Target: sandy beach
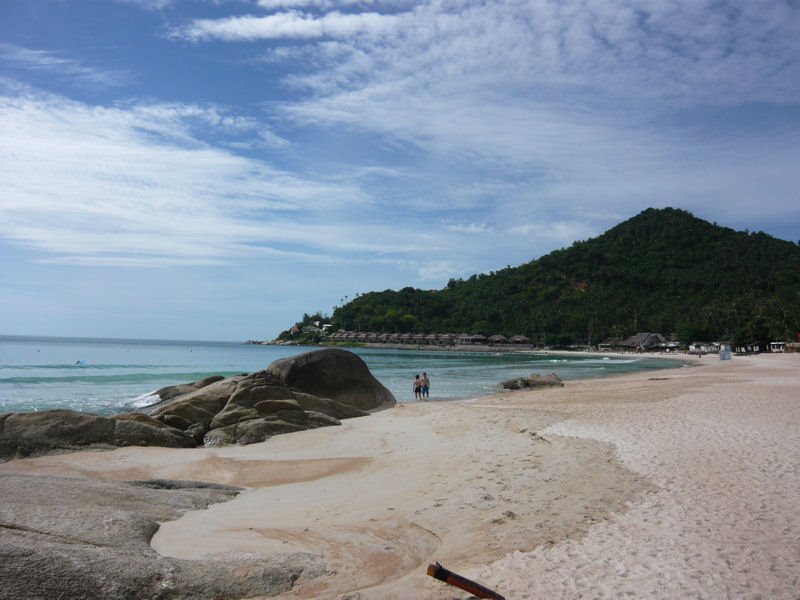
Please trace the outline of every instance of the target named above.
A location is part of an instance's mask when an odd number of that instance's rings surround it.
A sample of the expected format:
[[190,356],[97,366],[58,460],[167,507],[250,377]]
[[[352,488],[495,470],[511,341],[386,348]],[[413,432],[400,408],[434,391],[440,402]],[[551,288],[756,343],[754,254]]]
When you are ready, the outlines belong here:
[[695,367],[568,383],[562,388],[506,393],[470,401],[407,404],[333,427],[279,436],[252,446],[192,449],[127,448],[105,452],[85,452],[13,461],[0,465],[0,472],[40,473],[113,480],[160,478],[204,480],[247,488],[234,499],[163,524],[151,544],[162,555],[191,560],[213,555],[244,556],[302,551],[325,557],[327,575],[298,583],[284,598],[335,598],[344,599],[467,598],[467,594],[425,575],[427,564],[436,561],[515,600],[529,598],[800,598],[800,354],[737,357],[724,363],[711,355],[695,361]]

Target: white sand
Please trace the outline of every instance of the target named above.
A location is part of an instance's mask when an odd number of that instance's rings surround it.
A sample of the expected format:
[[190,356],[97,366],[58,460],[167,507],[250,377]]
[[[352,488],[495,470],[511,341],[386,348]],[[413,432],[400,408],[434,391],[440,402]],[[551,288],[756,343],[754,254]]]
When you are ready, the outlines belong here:
[[109,452],[86,452],[5,463],[0,469],[115,479],[159,477],[215,481],[249,488],[235,499],[164,524],[152,543],[161,554],[189,559],[214,554],[266,553],[303,550],[324,556],[331,568],[328,576],[298,586],[287,598],[463,598],[468,595],[424,575],[427,563],[436,561],[511,598],[800,598],[800,355],[763,355],[722,362],[707,356],[699,368],[644,373],[600,381],[570,382],[563,388],[501,395],[475,401],[405,405],[364,418],[345,421],[343,426],[281,436],[253,446],[189,450],[130,448]]
[[581,402],[563,408],[571,417],[548,428],[546,434],[605,440],[615,445],[625,466],[646,476],[660,488],[632,504],[629,509],[592,528],[587,536],[527,553],[515,553],[471,574],[519,599],[530,598],[800,598],[800,360],[800,355],[761,356],[714,364],[712,368],[693,370],[686,382],[664,400],[661,393],[654,394],[657,402],[648,401],[648,387],[671,387],[672,375],[625,395],[639,397],[637,402]]

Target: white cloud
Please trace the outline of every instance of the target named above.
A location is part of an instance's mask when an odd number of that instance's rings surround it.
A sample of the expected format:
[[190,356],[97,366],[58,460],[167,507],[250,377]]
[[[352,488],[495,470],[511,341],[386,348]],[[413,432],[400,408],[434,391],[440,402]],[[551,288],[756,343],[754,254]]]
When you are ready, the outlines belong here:
[[476,234],[484,234],[490,232],[491,228],[485,223],[469,223],[467,224],[455,224],[447,225],[446,228],[451,231],[459,233]]
[[[786,3],[757,0],[734,9],[710,0],[663,2],[531,1],[329,2],[325,0],[264,0],[243,6],[271,14],[234,15],[243,5],[230,2],[228,18],[194,20],[171,34],[180,40],[252,42],[254,60],[281,62],[290,72],[281,81],[291,94],[269,118],[281,128],[213,106],[137,102],[108,108],[49,101],[27,104],[8,120],[25,123],[15,130],[26,165],[5,141],[15,195],[70,224],[70,204],[79,215],[97,213],[120,229],[81,245],[39,229],[29,220],[1,225],[7,235],[70,257],[107,255],[89,250],[90,244],[116,256],[134,253],[132,231],[156,230],[146,245],[159,260],[230,260],[259,248],[303,260],[335,255],[342,261],[398,260],[414,271],[419,263],[466,265],[527,260],[550,248],[592,235],[647,206],[718,207],[704,214],[724,223],[724,214],[752,214],[752,196],[770,191],[758,209],[778,215],[799,184],[790,165],[797,158],[799,119],[789,119],[789,133],[738,130],[731,116],[724,136],[693,113],[768,104],[792,106],[800,95],[800,36],[795,35],[799,12]],[[273,167],[268,158],[288,153],[305,173],[320,172],[291,133],[295,124],[330,136],[337,148],[327,176],[303,176]],[[50,188],[31,183],[39,164],[48,164],[48,179],[65,181],[56,204]],[[243,158],[235,150],[263,151],[266,162]],[[375,158],[359,146],[367,139],[385,154]],[[26,135],[48,149],[36,160],[38,150],[25,144]],[[347,155],[348,143],[359,147],[356,161]],[[419,276],[439,272],[425,265]],[[470,248],[462,248],[465,234],[470,234]]]
[[123,4],[131,4],[141,9],[151,11],[162,10],[174,4],[176,0],[114,0],[117,2]]
[[453,261],[432,261],[422,264],[418,269],[418,276],[424,281],[434,281],[439,282],[444,281],[460,273],[463,267]]
[[233,17],[222,19],[200,19],[193,21],[191,25],[174,31],[173,36],[191,41],[201,41],[211,39],[217,39],[227,41],[250,41],[266,39],[311,39],[327,37],[336,38],[350,37],[359,34],[379,34],[395,27],[396,16],[367,13],[350,14],[337,12],[328,13],[319,18],[293,11],[260,17],[252,16]]
[[540,240],[545,240],[547,244],[557,247],[563,247],[577,240],[586,239],[598,233],[593,227],[586,222],[561,222],[544,221],[521,224],[512,227],[507,231],[512,235],[536,238]]
[[257,5],[267,10],[276,10],[290,8],[297,8],[304,7],[309,8],[326,9],[354,6],[370,6],[374,4],[378,4],[380,0],[258,0]]
[[127,85],[134,79],[127,71],[120,70],[102,69],[86,66],[82,61],[67,57],[58,52],[30,49],[11,44],[0,43],[0,62],[13,67],[36,73],[44,73],[49,76],[86,86],[99,87],[113,87]]
[[45,253],[51,260],[119,264],[214,264],[256,254],[326,261],[329,254],[372,252],[378,239],[382,248],[404,248],[409,244],[391,231],[357,232],[357,228],[340,225],[351,211],[364,210],[370,200],[361,189],[349,183],[306,178],[207,145],[191,134],[194,118],[237,130],[244,122],[220,117],[217,111],[194,106],[152,105],[123,108],[93,107],[54,96],[0,97],[0,175],[5,185],[0,207],[0,235]]

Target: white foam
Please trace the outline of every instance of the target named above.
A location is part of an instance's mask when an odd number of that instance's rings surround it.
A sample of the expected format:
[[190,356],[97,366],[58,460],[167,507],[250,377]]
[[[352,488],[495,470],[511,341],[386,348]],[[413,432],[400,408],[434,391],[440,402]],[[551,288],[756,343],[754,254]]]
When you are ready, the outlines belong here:
[[155,391],[141,395],[125,403],[127,406],[131,406],[137,408],[141,408],[149,406],[157,403],[161,401],[161,399]]

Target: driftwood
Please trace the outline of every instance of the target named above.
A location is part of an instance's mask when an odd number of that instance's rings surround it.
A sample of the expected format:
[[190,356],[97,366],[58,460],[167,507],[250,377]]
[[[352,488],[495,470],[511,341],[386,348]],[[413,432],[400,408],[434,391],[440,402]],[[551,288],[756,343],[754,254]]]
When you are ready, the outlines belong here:
[[494,600],[506,600],[503,596],[479,584],[452,572],[445,568],[438,563],[428,565],[427,574],[430,576],[466,591],[478,598]]

